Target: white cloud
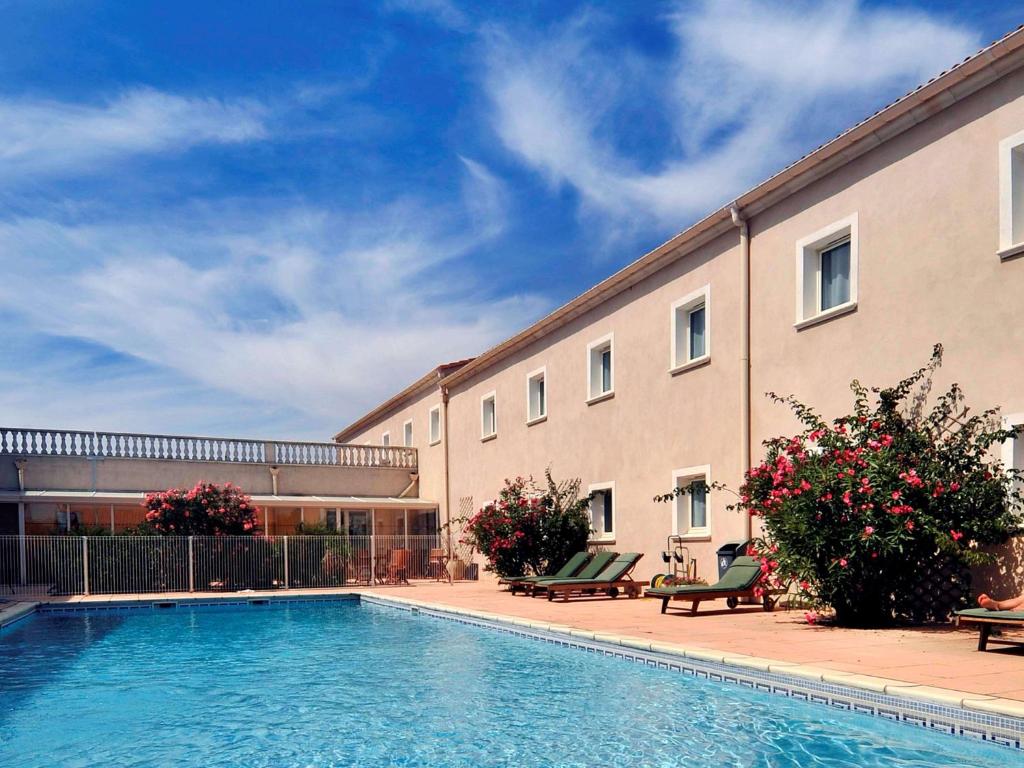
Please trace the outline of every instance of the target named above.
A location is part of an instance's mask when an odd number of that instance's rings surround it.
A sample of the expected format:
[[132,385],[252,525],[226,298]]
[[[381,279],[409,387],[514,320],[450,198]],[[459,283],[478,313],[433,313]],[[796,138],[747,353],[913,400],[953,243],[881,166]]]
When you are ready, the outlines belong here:
[[[6,278],[0,285],[0,303],[36,333],[80,339],[140,361],[202,391],[218,390],[261,408],[300,411],[320,425],[323,437],[438,363],[476,353],[517,329],[547,307],[535,296],[516,296],[495,300],[478,286],[459,260],[502,231],[506,214],[502,184],[481,164],[463,158],[466,177],[463,201],[448,206],[404,200],[369,215],[346,215],[302,207],[274,211],[246,210],[246,203],[161,213],[167,224],[111,223],[79,224],[27,217],[0,223],[0,260],[5,264]],[[5,410],[12,402],[0,397],[0,423],[23,420]],[[105,411],[113,416],[120,407],[121,397],[111,390]],[[103,413],[83,413],[74,421],[104,422]],[[68,380],[62,390],[73,402],[75,383]]]
[[[685,3],[666,19],[676,44],[667,62],[607,44],[605,19],[590,14],[542,38],[491,30],[486,51],[485,89],[493,107],[493,125],[504,146],[555,185],[568,185],[579,193],[584,217],[599,217],[611,230],[659,224],[676,228],[722,204],[806,151],[808,143],[833,134],[875,109],[884,94],[895,95],[929,78],[979,46],[976,35],[919,12],[879,10],[849,0],[835,3]],[[640,165],[635,156],[619,150],[616,142],[631,131],[636,120],[663,127],[672,138]]]
[[0,98],[0,183],[7,183],[38,174],[57,174],[87,170],[113,159],[148,153],[181,151],[197,145],[233,143],[260,139],[265,136],[264,109],[254,102],[238,101],[230,102],[212,98],[189,98],[143,88],[126,91],[102,104],[85,104],[28,98]]

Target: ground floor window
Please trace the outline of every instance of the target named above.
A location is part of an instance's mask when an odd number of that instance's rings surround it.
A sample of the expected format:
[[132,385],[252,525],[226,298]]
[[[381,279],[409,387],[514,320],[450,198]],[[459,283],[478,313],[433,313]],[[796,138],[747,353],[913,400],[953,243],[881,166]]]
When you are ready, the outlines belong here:
[[589,488],[591,495],[591,526],[593,530],[592,539],[597,541],[614,539],[615,533],[615,523],[614,482],[609,482],[592,484]]
[[710,538],[711,530],[710,491],[707,485],[711,482],[709,465],[677,469],[673,474],[673,480],[676,487],[688,491],[677,496],[674,503],[673,535],[695,538]]

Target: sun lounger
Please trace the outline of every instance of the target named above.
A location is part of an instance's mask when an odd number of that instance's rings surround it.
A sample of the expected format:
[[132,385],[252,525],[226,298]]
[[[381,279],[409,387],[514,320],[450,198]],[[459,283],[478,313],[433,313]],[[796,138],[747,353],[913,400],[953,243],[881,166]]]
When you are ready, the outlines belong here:
[[[726,598],[728,607],[735,608],[741,598],[755,598],[754,591],[761,577],[762,573],[759,560],[751,557],[743,556],[737,558],[718,582],[712,585],[686,585],[659,587],[647,589],[645,595],[662,599],[661,613],[665,613],[671,600],[691,602],[691,613],[696,613],[700,603],[704,601]],[[766,591],[763,595],[763,610],[770,611],[774,606],[774,601]]]
[[957,626],[977,626],[980,632],[977,651],[985,651],[989,642],[1007,645],[1024,645],[1024,641],[989,637],[994,630],[1005,629],[1024,629],[1024,611],[994,611],[981,608],[974,608],[956,612],[955,619]]
[[500,580],[498,584],[509,584],[512,594],[524,588],[524,585],[547,579],[569,578],[575,576],[584,568],[591,558],[590,554],[584,551],[574,554],[555,574],[507,577]]
[[[619,553],[603,551],[599,551],[593,555],[589,562],[572,577],[565,578],[594,579],[611,563],[617,558]],[[523,584],[523,588],[526,593],[534,596],[538,593],[546,591],[546,583],[562,579],[552,576],[539,579]]]
[[547,593],[548,601],[553,600],[556,595],[561,595],[564,601],[568,601],[571,596],[594,596],[602,593],[612,598],[617,597],[621,588],[631,598],[639,597],[642,590],[640,584],[631,578],[630,573],[642,557],[642,553],[625,553],[617,557],[593,578],[574,578],[554,580],[541,582]]

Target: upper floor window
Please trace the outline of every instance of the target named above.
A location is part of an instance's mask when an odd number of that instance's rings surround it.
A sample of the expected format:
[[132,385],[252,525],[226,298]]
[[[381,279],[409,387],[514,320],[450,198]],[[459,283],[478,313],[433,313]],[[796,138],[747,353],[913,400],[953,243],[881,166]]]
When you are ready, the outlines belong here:
[[613,366],[613,336],[610,334],[589,344],[587,364],[588,372],[588,401],[594,401],[611,396],[614,391]]
[[1024,132],[1020,132],[1001,141],[999,147],[999,182],[1000,204],[999,255],[1004,259],[1024,253]]
[[798,329],[855,309],[857,305],[858,251],[857,216],[855,214],[797,242],[797,313],[796,325]]
[[545,419],[547,415],[546,384],[546,368],[541,368],[527,375],[527,423],[532,424]]
[[591,494],[591,526],[593,530],[593,540],[609,540],[615,538],[614,511],[614,483],[610,482],[591,484],[589,490]]
[[687,490],[677,496],[674,503],[673,535],[695,538],[711,538],[711,522],[709,500],[710,466],[701,466],[677,470],[673,474],[673,479],[677,488]]
[[484,440],[492,438],[496,436],[496,394],[492,392],[481,397],[481,439]]
[[381,445],[386,447],[390,446],[390,432],[384,432],[381,437]]
[[413,424],[412,420],[406,420],[403,425],[403,443],[405,447],[413,447]]
[[705,286],[672,304],[671,325],[671,345],[670,368],[673,374],[701,364],[710,360],[710,327],[709,323],[710,301],[710,286]]
[[428,422],[429,430],[429,444],[434,445],[441,441],[441,407],[438,405],[431,408],[429,412]]

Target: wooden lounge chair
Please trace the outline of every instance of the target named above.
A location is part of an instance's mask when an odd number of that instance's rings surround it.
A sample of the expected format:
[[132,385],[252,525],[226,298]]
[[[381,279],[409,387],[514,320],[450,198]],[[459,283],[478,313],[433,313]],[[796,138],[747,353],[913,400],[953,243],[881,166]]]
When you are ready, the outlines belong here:
[[977,651],[985,651],[989,642],[1006,645],[1024,646],[1024,641],[989,637],[994,630],[1005,629],[1024,629],[1024,611],[994,611],[982,608],[974,608],[956,612],[955,621],[957,626],[976,626],[980,631]]
[[[717,583],[712,585],[685,585],[648,588],[645,595],[662,599],[661,613],[665,613],[671,600],[691,602],[690,612],[695,614],[700,603],[704,601],[726,598],[729,609],[735,608],[741,598],[753,598],[755,589],[762,576],[760,561],[752,557],[742,556],[737,558]],[[770,611],[774,606],[774,600],[766,591],[763,595],[763,606],[765,611]]]
[[506,584],[510,586],[510,590],[513,594],[524,588],[524,585],[547,579],[569,578],[577,575],[591,559],[590,553],[584,551],[575,554],[554,574],[545,575],[523,576],[506,577],[499,580],[499,584]]
[[621,588],[631,598],[638,598],[642,591],[641,585],[630,577],[630,573],[642,557],[642,553],[625,553],[617,557],[595,577],[591,579],[579,578],[560,579],[542,582],[546,589],[548,600],[553,600],[556,595],[561,595],[564,602],[574,595],[581,597],[603,594],[616,599]]
[[[596,577],[617,557],[619,553],[603,551],[599,551],[580,569],[574,577],[566,578],[592,579]],[[541,578],[530,582],[524,582],[522,586],[525,593],[534,596],[541,592],[545,592],[547,583],[552,581],[561,580],[554,576]]]

